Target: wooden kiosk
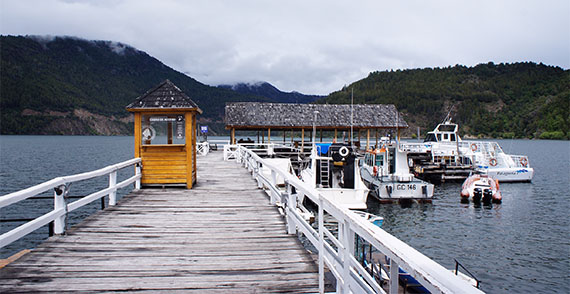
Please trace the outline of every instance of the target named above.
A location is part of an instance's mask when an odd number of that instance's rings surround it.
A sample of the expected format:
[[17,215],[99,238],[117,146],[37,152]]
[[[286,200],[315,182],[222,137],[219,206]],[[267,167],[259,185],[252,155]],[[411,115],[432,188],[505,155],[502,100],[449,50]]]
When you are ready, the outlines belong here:
[[139,97],[125,108],[134,115],[135,157],[142,158],[142,174],[141,185],[146,186],[183,185],[190,189],[196,181],[196,115],[203,112],[191,99],[169,80],[165,80],[160,84]]

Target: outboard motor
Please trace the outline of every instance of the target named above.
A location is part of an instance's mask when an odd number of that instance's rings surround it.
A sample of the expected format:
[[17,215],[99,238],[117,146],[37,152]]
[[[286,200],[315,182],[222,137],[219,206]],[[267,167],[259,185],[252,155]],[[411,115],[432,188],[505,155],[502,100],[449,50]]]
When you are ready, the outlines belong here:
[[479,203],[481,201],[483,194],[482,189],[480,188],[475,188],[473,194],[473,201],[477,203]]
[[355,162],[356,157],[350,146],[346,144],[335,143],[330,146],[329,151],[329,155],[333,158],[334,166],[341,166],[343,173],[343,182],[341,183],[343,188],[354,188],[355,184],[354,174]]
[[483,203],[486,204],[487,204],[491,203],[492,199],[492,190],[490,189],[485,189],[483,192]]

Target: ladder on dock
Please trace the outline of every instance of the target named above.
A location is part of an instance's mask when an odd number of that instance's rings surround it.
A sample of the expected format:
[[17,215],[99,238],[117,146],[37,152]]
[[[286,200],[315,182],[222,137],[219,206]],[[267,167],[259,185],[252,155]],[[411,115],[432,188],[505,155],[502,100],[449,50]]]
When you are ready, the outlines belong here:
[[329,164],[328,160],[320,160],[320,180],[321,178],[320,182],[323,188],[328,188],[330,187],[329,183],[330,177],[330,173]]

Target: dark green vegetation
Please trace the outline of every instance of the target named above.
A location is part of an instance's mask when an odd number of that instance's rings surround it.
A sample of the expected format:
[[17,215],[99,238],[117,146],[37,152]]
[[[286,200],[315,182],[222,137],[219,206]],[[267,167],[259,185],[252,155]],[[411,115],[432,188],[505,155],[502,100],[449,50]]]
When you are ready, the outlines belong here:
[[[0,36],[1,57],[0,98],[1,117],[0,134],[131,134],[132,127],[125,118],[131,115],[125,110],[125,106],[165,79],[169,79],[194,100],[204,112],[200,118],[202,122],[218,122],[209,126],[219,133],[223,128],[222,122],[225,102],[234,101],[268,101],[265,98],[241,94],[230,90],[207,86],[167,66],[145,53],[123,44],[105,41],[90,41],[67,37],[59,37],[48,40],[38,37],[28,37]],[[77,109],[86,110],[77,114]]]
[[[172,69],[145,53],[123,44],[105,41],[90,41],[67,37],[52,38],[0,36],[0,134],[132,134],[132,122],[125,106],[165,79],[169,79],[194,100],[204,112],[199,118],[198,124],[209,124],[212,135],[225,132],[223,122],[225,102],[250,101],[290,102],[291,99],[302,99],[289,93],[284,99],[267,94],[276,90],[266,87],[251,89],[245,94],[227,89],[208,86]],[[512,138],[569,139],[570,71],[534,63],[496,64],[488,63],[469,68],[462,66],[371,73],[368,77],[322,99],[317,103],[350,103],[350,89],[354,89],[355,103],[394,103],[411,126],[408,134],[415,133],[418,125],[423,133],[434,128],[452,108],[453,119],[461,125],[463,135]]]
[[411,126],[409,132],[414,133],[418,125],[423,133],[429,131],[442,121],[450,110],[454,121],[460,124],[461,134],[475,136],[514,138],[569,139],[570,70],[528,62],[511,64],[481,64],[474,67],[457,66],[445,68],[432,68],[397,71],[373,72],[366,78],[331,94],[319,103],[350,103],[351,89],[353,87],[355,103],[393,103],[403,114],[406,120]]

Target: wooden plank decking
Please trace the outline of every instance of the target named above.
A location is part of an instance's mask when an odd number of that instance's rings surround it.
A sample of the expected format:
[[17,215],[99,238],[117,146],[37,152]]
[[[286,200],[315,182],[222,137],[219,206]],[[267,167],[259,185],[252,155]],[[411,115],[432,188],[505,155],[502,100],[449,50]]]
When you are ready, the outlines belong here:
[[90,292],[136,291],[167,292],[177,291],[194,293],[253,293],[286,292],[297,293],[318,292],[318,272],[314,263],[295,235],[287,235],[284,221],[275,207],[270,205],[266,194],[259,190],[247,170],[240,167],[234,162],[224,162],[220,151],[198,159],[198,181],[194,189],[144,189],[130,194],[121,200],[118,205],[92,215],[65,235],[52,237],[31,252],[0,270],[0,293],[85,291]]

